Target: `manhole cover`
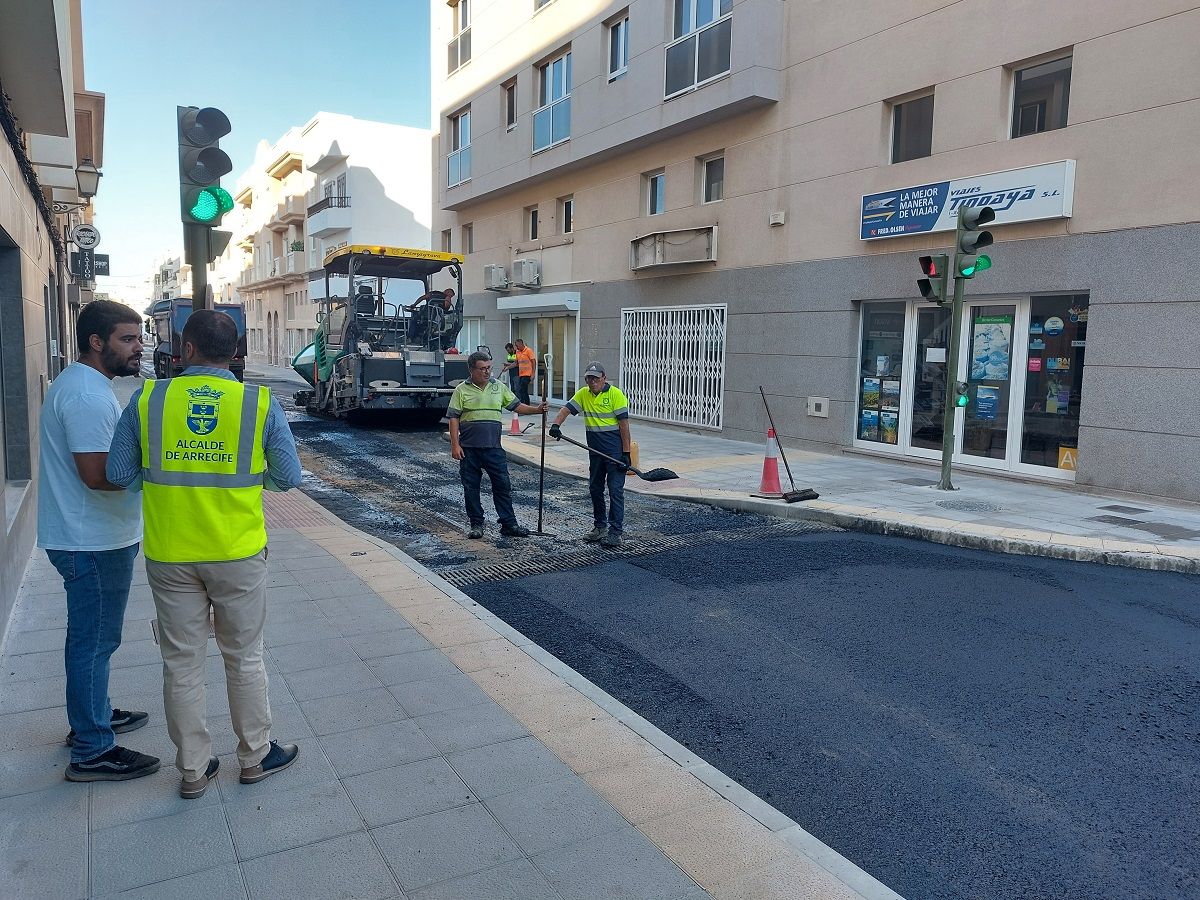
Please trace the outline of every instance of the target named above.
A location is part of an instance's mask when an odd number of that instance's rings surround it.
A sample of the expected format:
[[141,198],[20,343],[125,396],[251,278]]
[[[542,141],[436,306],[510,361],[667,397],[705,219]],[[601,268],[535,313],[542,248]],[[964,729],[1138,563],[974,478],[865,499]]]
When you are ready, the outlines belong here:
[[971,512],[998,512],[1002,511],[1002,507],[993,503],[983,501],[962,499],[962,500],[955,499],[936,502],[936,506],[951,510]]

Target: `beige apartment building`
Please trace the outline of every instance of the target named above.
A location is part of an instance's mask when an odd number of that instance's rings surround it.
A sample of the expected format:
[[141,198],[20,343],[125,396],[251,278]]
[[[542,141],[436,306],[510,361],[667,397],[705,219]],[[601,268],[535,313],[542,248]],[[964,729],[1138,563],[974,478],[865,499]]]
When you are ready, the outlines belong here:
[[81,304],[91,301],[95,282],[71,275],[71,227],[92,221],[90,204],[103,163],[105,95],[86,89],[80,0],[27,0],[0,4],[0,472],[3,476],[0,518],[0,637],[4,632],[36,537],[37,477],[39,462],[38,431],[42,402],[50,382],[76,354],[74,324]]
[[[1189,251],[1200,243],[1200,53],[1200,9],[1180,0],[1077,0],[1067,3],[889,0],[837,3],[808,0],[431,0],[436,231],[442,248],[466,253],[467,312],[492,348],[519,334],[535,344],[551,379],[546,394],[561,402],[577,387],[582,364],[599,358],[629,395],[635,417],[760,441],[768,426],[757,387],[765,387],[785,444],[931,462],[939,458],[947,383],[968,382],[970,401],[955,423],[956,465],[1022,477],[1200,501],[1200,409],[1189,389],[1200,374],[1200,291]],[[997,210],[993,267],[968,283],[959,371],[948,374],[949,312],[918,294],[919,255],[949,252],[957,207],[987,204]]]
[[244,303],[249,361],[286,366],[315,336],[317,302],[326,292],[322,262],[327,252],[354,242],[423,248],[429,247],[431,200],[427,171],[430,134],[423,130],[320,111],[303,126],[291,129],[274,143],[259,142],[253,165],[238,178],[234,191],[235,209],[223,220],[233,239],[216,266],[214,293],[226,301]]

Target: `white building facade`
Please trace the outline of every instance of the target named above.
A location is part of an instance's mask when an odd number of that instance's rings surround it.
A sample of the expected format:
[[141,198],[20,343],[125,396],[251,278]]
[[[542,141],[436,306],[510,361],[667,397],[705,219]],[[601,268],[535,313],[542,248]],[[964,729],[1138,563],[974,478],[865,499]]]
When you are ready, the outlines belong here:
[[223,221],[233,237],[215,269],[214,294],[225,300],[245,303],[249,361],[285,366],[311,340],[316,327],[316,303],[324,294],[323,258],[329,251],[355,242],[429,249],[430,241],[431,197],[429,170],[429,131],[320,111],[303,127],[293,128],[273,144],[261,141],[252,166],[236,180],[234,209]]

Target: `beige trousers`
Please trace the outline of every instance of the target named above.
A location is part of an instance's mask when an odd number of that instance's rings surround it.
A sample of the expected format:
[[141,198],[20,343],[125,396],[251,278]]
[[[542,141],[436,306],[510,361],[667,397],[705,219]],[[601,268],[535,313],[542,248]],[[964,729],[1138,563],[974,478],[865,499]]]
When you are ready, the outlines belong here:
[[223,658],[229,705],[234,730],[239,739],[237,754],[242,768],[258,765],[269,751],[271,716],[267,691],[268,681],[263,656],[263,630],[266,612],[267,549],[255,556],[231,562],[174,564],[146,560],[147,574],[158,616],[160,645],[164,666],[164,703],[169,735],[177,748],[176,765],[186,779],[196,780],[204,774],[213,751],[206,720],[206,651],[209,632],[209,607],[213,610],[214,633]]

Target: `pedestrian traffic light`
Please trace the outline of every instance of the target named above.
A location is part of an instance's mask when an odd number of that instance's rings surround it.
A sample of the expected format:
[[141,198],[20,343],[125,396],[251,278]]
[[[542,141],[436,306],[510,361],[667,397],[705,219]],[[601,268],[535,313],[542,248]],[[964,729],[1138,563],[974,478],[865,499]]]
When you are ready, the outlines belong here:
[[955,404],[957,407],[964,408],[968,406],[970,402],[969,390],[969,386],[967,382],[958,381],[956,384]]
[[988,231],[980,231],[980,227],[995,220],[995,211],[990,207],[960,207],[958,213],[955,252],[955,278],[972,278],[979,271],[983,271],[991,267],[991,258],[985,255],[979,256],[978,251],[993,244],[993,235]]
[[221,138],[230,133],[231,127],[227,116],[218,109],[179,106],[177,110],[177,134],[179,166],[181,218],[184,223],[211,226],[219,224],[222,216],[233,208],[232,196],[220,185],[220,178],[232,171],[232,163],[229,157],[218,145]]
[[921,256],[919,259],[924,277],[917,281],[918,287],[923,298],[944,305],[947,301],[947,287],[946,276],[949,262],[948,255],[941,255]]

